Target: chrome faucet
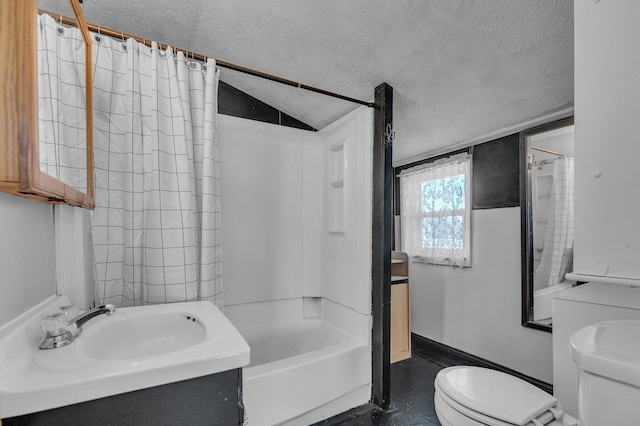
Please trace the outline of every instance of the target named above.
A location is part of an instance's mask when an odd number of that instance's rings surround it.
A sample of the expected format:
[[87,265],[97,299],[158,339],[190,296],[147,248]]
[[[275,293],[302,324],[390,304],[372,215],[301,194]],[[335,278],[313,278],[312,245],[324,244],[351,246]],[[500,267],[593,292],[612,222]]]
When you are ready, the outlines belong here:
[[73,319],[69,322],[69,326],[74,326],[80,331],[83,324],[98,315],[105,314],[109,316],[113,314],[116,310],[114,305],[110,304],[106,304],[93,309],[88,311],[83,314],[79,315]]
[[115,312],[115,307],[111,304],[106,304],[93,309],[81,314],[78,308],[74,306],[61,307],[61,312],[45,317],[42,322],[41,326],[46,332],[46,336],[39,346],[40,349],[51,349],[65,346],[73,342],[78,335],[82,332],[82,325],[91,319],[99,315],[105,314],[109,316]]

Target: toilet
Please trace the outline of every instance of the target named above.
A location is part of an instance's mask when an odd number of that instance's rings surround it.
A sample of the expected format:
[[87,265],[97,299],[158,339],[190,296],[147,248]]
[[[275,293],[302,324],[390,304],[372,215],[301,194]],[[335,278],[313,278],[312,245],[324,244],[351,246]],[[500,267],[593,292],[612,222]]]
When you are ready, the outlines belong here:
[[514,376],[486,368],[471,366],[454,366],[442,370],[437,374],[435,382],[435,407],[438,418],[443,426],[478,426],[482,425],[495,426],[576,426],[579,422],[564,413],[560,404],[556,398],[542,390]]
[[577,367],[578,397],[580,421],[564,413],[560,402],[554,397],[531,384],[509,374],[485,368],[472,366],[456,366],[443,369],[437,374],[435,382],[435,407],[438,418],[443,426],[603,426],[626,426],[640,423],[640,321],[606,321],[588,326],[574,333],[570,339],[570,352]]

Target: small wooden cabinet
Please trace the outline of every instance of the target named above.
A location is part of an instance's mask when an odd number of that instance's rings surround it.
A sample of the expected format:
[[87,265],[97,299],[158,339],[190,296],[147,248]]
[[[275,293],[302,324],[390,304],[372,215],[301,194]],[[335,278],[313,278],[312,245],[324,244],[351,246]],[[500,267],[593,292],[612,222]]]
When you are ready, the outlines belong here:
[[408,257],[406,253],[400,252],[392,252],[391,279],[391,333],[390,337],[391,345],[391,357],[390,362],[394,363],[411,357],[411,348],[410,307],[409,274],[408,271]]

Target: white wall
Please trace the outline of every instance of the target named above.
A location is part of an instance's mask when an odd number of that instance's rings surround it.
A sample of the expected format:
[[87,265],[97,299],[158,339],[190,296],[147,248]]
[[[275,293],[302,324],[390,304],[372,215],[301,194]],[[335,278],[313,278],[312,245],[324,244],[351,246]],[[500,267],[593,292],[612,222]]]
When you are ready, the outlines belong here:
[[[219,115],[219,132],[223,255],[224,306],[251,302],[303,297],[303,138],[311,132],[227,116]],[[318,187],[316,194],[321,194]]]
[[57,286],[57,293],[68,297],[71,303],[77,306],[82,310],[88,310],[94,306],[95,300],[95,284],[90,210],[64,205],[57,205],[54,207],[55,223],[56,282]]
[[472,211],[472,267],[463,269],[414,263],[410,264],[411,313],[412,331],[419,335],[497,363],[548,383],[552,383],[552,334],[521,326],[521,284],[520,207]]
[[638,113],[640,109],[640,50],[637,45],[640,38],[640,3],[636,0],[619,0],[615,1],[575,1],[575,74],[576,202],[574,272],[589,275],[640,279],[640,234],[636,217],[640,207],[639,172],[640,146],[638,139]]
[[0,326],[11,320],[55,293],[55,269],[53,208],[51,205],[3,193],[0,193]]

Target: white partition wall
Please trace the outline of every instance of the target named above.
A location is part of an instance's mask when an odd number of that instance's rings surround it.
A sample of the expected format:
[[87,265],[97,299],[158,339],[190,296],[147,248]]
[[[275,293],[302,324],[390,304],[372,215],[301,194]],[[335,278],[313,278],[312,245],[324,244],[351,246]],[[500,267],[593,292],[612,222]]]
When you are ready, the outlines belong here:
[[354,321],[364,324],[356,334],[364,341],[368,341],[370,332],[371,288],[372,175],[373,114],[371,109],[361,108],[319,131],[323,138],[323,195],[325,202],[324,207],[323,242],[323,295],[327,304],[334,303],[345,309],[354,316]]

